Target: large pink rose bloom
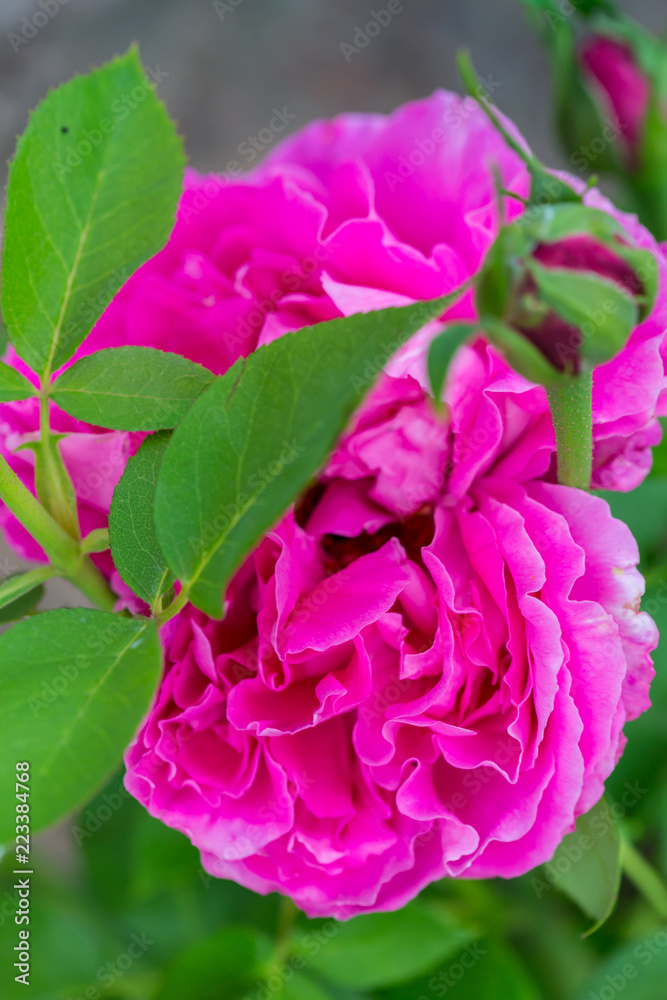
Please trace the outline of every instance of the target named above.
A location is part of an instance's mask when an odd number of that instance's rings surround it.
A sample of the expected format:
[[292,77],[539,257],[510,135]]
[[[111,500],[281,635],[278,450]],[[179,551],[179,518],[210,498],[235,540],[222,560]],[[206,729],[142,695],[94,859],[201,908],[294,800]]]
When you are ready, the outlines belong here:
[[637,547],[626,526],[611,517],[606,502],[568,487],[485,478],[477,482],[460,501],[450,492],[451,453],[429,418],[417,386],[386,378],[363,418],[343,441],[321,481],[261,544],[231,583],[224,622],[213,621],[189,608],[165,628],[166,671],[156,704],[126,756],[128,788],[154,815],[187,834],[200,850],[206,870],[261,892],[286,892],[309,914],[346,918],[369,910],[398,908],[430,881],[443,876],[517,876],[549,858],[578,815],[596,803],[623,747],[622,725],[647,707],[656,626],[638,607],[644,584],[636,569]]
[[[577,816],[596,801],[622,747],[622,723],[647,707],[655,627],[638,609],[642,588],[635,543],[601,500],[554,485],[555,444],[544,391],[517,375],[481,337],[457,354],[446,387],[448,421],[438,419],[428,398],[425,368],[427,344],[440,325],[430,324],[390,361],[371,359],[368,378],[384,373],[314,487],[261,543],[230,584],[223,623],[188,608],[164,628],[165,675],[153,709],[127,755],[128,786],[152,813],[191,836],[209,870],[259,890],[288,892],[308,913],[346,917],[365,910],[397,907],[442,874],[514,876],[547,859]],[[314,125],[277,148],[262,168],[242,179],[189,176],[176,227],[168,246],[126,283],[79,353],[129,343],[177,351],[221,373],[241,354],[301,326],[343,314],[445,294],[476,273],[497,231],[492,165],[498,165],[505,188],[527,195],[527,172],[472,102],[441,92],[387,116],[353,115]],[[654,410],[664,382],[660,349],[666,322],[665,265],[660,256],[660,295],[655,309],[615,359],[594,373],[595,484],[625,490],[637,484],[650,466],[650,446],[660,438]],[[54,412],[86,528],[105,524],[111,492],[139,438],[86,426]],[[13,451],[38,431],[36,406],[31,402],[0,406],[0,445],[28,484],[33,482],[30,450]],[[633,242],[657,250],[648,232],[591,191],[585,198],[621,218]],[[36,558],[40,552],[5,511],[4,526],[15,547]],[[475,318],[470,292],[448,312],[448,318]],[[108,556],[97,557],[106,573],[114,573]],[[520,202],[508,199],[507,212],[520,212]]]

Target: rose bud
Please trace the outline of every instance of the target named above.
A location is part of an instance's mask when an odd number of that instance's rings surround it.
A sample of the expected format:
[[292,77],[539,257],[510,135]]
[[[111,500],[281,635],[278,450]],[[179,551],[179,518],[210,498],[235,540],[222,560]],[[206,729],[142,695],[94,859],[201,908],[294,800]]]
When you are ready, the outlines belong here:
[[522,218],[502,229],[480,275],[477,287],[477,301],[481,326],[517,370],[532,381],[547,384],[568,376],[575,376],[611,359],[623,348],[634,328],[650,311],[655,294],[656,266],[652,254],[628,245],[623,229],[601,212],[586,206],[567,204],[532,211],[532,222],[522,225]]
[[[610,6],[598,0],[583,1],[567,14],[556,10],[556,5],[536,22],[548,49],[555,80],[556,122],[562,143],[571,164],[581,173],[612,173],[621,179],[626,189],[627,202],[658,241],[667,240],[667,176],[665,172],[667,157],[667,50],[665,42]],[[533,0],[523,0],[531,8],[553,5],[535,4]],[[583,41],[578,29],[585,24]]]
[[651,95],[651,83],[639,64],[632,47],[623,41],[595,34],[585,42],[580,51],[580,57],[585,76],[590,80],[594,91],[613,118],[611,128],[616,130],[621,139],[627,166],[633,170],[638,167],[640,158],[640,146]]

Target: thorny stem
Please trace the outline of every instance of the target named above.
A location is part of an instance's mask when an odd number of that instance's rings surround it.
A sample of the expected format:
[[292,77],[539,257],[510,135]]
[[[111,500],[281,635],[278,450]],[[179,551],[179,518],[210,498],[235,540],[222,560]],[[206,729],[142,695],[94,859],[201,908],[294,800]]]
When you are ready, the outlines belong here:
[[592,470],[592,373],[585,373],[547,386],[547,394],[557,441],[558,482],[564,485],[576,487],[585,490],[590,490]]

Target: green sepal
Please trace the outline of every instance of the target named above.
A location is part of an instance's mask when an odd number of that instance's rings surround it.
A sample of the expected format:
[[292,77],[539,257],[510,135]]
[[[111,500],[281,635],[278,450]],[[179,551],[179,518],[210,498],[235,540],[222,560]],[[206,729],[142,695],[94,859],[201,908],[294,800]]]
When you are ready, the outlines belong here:
[[478,324],[492,345],[498,349],[513,369],[530,381],[543,386],[559,383],[568,377],[553,366],[536,346],[524,336],[506,324],[485,315]]
[[614,252],[631,266],[643,287],[643,291],[635,295],[635,299],[639,306],[638,318],[641,323],[651,312],[655,304],[658,291],[659,277],[657,262],[655,256],[651,251],[616,242],[614,246]]
[[554,243],[569,237],[581,235],[590,236],[615,250],[619,246],[618,237],[627,239],[628,235],[619,222],[606,212],[583,204],[564,203],[564,204],[544,206],[530,231],[537,242]]
[[625,345],[632,331],[637,324],[639,307],[635,300],[616,283],[591,272],[577,272],[566,268],[544,267],[533,260],[529,260],[527,266],[538,287],[541,300],[551,307],[565,322],[581,330],[582,338],[578,351],[580,358],[592,367],[606,362],[616,355]]
[[519,279],[523,270],[523,259],[529,255],[535,241],[529,229],[512,224],[502,228],[489,250],[476,282],[475,291],[475,299],[478,313],[501,319],[505,314],[511,290]]
[[527,163],[531,178],[531,186],[529,204],[538,205],[570,203],[581,203],[581,195],[574,190],[570,185],[544,168],[538,161],[534,159]]

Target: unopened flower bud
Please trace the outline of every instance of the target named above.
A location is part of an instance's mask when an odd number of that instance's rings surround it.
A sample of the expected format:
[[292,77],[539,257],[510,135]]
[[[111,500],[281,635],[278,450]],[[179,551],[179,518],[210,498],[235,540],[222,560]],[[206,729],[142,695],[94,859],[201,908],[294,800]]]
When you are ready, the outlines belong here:
[[[528,227],[514,224],[502,230],[478,281],[478,304],[481,320],[492,340],[505,351],[511,364],[526,377],[544,384],[559,377],[577,375],[609,360],[624,347],[631,333],[651,308],[655,290],[655,262],[651,254],[630,245],[620,227],[610,228],[601,213],[586,206],[550,206]],[[541,362],[532,348],[522,348],[516,333],[540,352]]]
[[626,163],[632,169],[637,167],[639,160],[639,148],[650,99],[651,87],[650,81],[639,65],[634,52],[630,45],[616,39],[595,34],[585,42],[580,51],[580,57],[584,72],[606,111],[611,116],[624,150]]

